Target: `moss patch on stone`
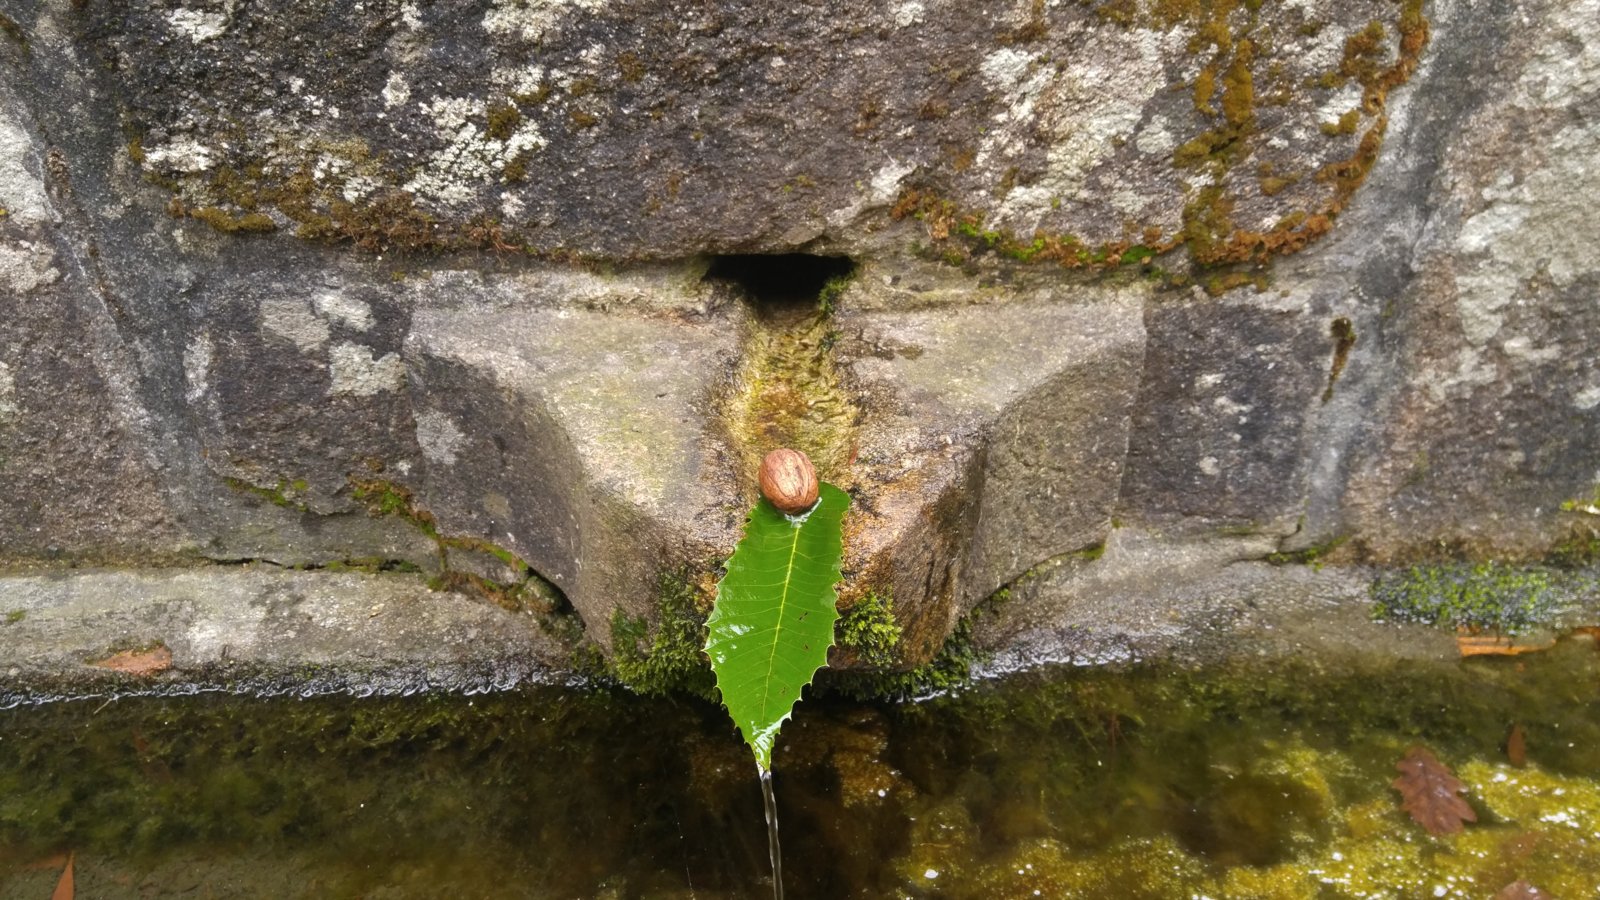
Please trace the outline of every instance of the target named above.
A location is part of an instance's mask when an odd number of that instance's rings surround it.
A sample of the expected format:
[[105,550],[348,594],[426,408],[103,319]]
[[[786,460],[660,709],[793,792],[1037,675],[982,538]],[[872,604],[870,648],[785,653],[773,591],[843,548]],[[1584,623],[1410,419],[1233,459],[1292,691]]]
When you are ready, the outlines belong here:
[[1351,154],[1306,173],[1277,172],[1270,161],[1259,163],[1259,194],[1270,198],[1310,178],[1323,196],[1290,209],[1265,231],[1237,225],[1236,212],[1246,197],[1235,171],[1255,157],[1261,128],[1260,104],[1286,102],[1286,86],[1264,93],[1257,83],[1283,81],[1282,73],[1262,50],[1276,35],[1259,21],[1260,3],[1235,0],[1201,3],[1162,0],[1141,11],[1138,4],[1115,0],[1095,7],[1101,18],[1126,27],[1166,31],[1179,26],[1193,29],[1188,51],[1205,60],[1190,86],[1194,107],[1210,125],[1174,149],[1172,165],[1194,180],[1178,234],[1126,222],[1123,240],[1092,244],[1074,235],[1041,230],[1027,236],[986,225],[984,212],[963,208],[927,184],[906,188],[890,213],[896,219],[916,218],[925,224],[932,245],[919,251],[928,258],[964,267],[983,254],[1023,263],[1052,262],[1066,268],[1104,271],[1183,248],[1197,269],[1223,269],[1221,274],[1164,279],[1180,285],[1195,280],[1213,294],[1264,281],[1262,275],[1245,271],[1265,266],[1275,257],[1297,253],[1329,232],[1375,164],[1387,126],[1386,103],[1390,92],[1410,79],[1430,38],[1422,0],[1402,0],[1393,23],[1374,21],[1348,38],[1337,66],[1306,87],[1332,92],[1354,82],[1362,88],[1361,106],[1321,129],[1329,140],[1355,139]]
[[784,310],[755,317],[732,389],[722,402],[732,441],[741,456],[741,471],[755,472],[766,453],[783,446],[802,451],[811,459],[821,478],[849,489],[849,462],[853,453],[858,412],[855,399],[843,383],[832,352],[836,337],[830,313],[848,286],[848,279],[834,279],[822,288],[815,310]]
[[837,643],[866,665],[877,667],[891,667],[898,659],[898,647],[903,631],[895,618],[892,594],[869,591],[843,613],[836,627]]
[[1451,627],[1514,634],[1545,623],[1554,610],[1556,597],[1550,572],[1537,567],[1518,567],[1491,562],[1484,563],[1419,566],[1379,578],[1371,589],[1376,619],[1412,621]]
[[609,674],[624,685],[641,694],[653,696],[684,693],[712,700],[718,699],[714,676],[704,652],[706,615],[702,610],[701,596],[686,572],[662,573],[658,581],[657,602],[658,620],[653,631],[647,620],[629,615],[619,608],[614,612],[610,623],[613,655],[608,667]]
[[910,670],[867,673],[822,671],[816,683],[822,692],[839,694],[856,700],[879,699],[903,700],[945,693],[969,682],[974,665],[981,661],[982,655],[973,641],[971,616],[961,619],[935,657],[926,664]]

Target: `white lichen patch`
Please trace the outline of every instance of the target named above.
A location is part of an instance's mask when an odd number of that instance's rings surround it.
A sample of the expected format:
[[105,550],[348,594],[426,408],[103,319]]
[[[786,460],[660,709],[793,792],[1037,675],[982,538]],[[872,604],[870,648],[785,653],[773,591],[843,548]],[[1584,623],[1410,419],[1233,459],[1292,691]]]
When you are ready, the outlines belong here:
[[1456,277],[1458,315],[1468,342],[1479,347],[1499,334],[1507,308],[1530,278],[1547,277],[1558,288],[1570,287],[1585,269],[1588,261],[1575,249],[1593,246],[1600,240],[1600,220],[1595,217],[1591,203],[1600,193],[1600,170],[1593,161],[1600,158],[1600,123],[1566,126],[1547,147],[1548,161],[1519,182],[1508,175],[1482,193],[1489,205],[1465,221],[1456,239],[1456,249],[1460,257]]
[[215,347],[208,333],[202,332],[191,340],[185,349],[183,362],[186,386],[185,395],[187,401],[192,404],[202,399],[209,389],[209,374],[214,359]]
[[374,317],[370,306],[363,301],[332,292],[317,295],[313,300],[313,307],[319,316],[332,323],[336,323],[357,331],[366,331],[374,325]]
[[[1547,140],[1525,139],[1526,166],[1507,165],[1499,180],[1481,191],[1482,206],[1462,223],[1454,244],[1457,311],[1466,340],[1475,347],[1484,345],[1499,335],[1509,308],[1532,279],[1547,280],[1558,288],[1569,288],[1590,265],[1581,250],[1600,242],[1600,219],[1593,214],[1592,203],[1600,191],[1600,122],[1572,121]],[[1568,110],[1600,100],[1600,0],[1576,0],[1557,17],[1563,33],[1546,38],[1508,93],[1510,105],[1536,111],[1546,108]]]
[[532,119],[521,120],[510,136],[503,140],[490,137],[481,125],[484,121],[486,105],[481,99],[436,97],[423,107],[433,120],[439,135],[448,145],[432,154],[427,162],[404,188],[414,194],[448,206],[463,206],[475,200],[481,187],[497,180],[505,168],[520,157],[541,150],[547,142]]
[[330,329],[327,321],[313,314],[309,304],[301,298],[263,300],[260,306],[260,312],[262,328],[269,333],[290,341],[302,352],[314,352],[325,346],[330,338]]
[[1572,403],[1575,408],[1582,411],[1588,411],[1600,405],[1600,385],[1595,385],[1584,388],[1575,394]]
[[194,140],[186,138],[180,138],[163,145],[145,148],[145,165],[154,169],[174,173],[193,174],[211,169],[215,164],[215,151],[209,147]]
[[0,208],[5,209],[7,218],[14,223],[25,225],[45,224],[53,219],[41,174],[42,168],[28,133],[8,115],[9,111],[0,105]]
[[[1125,32],[1094,31],[1096,51],[1091,60],[1074,60],[1069,66],[1044,63],[1008,47],[989,55],[979,69],[988,85],[1013,97],[1011,104],[993,119],[994,127],[985,139],[976,161],[981,170],[1004,170],[1004,160],[1028,151],[1042,139],[1047,144],[1045,172],[1031,184],[1009,191],[992,221],[1026,234],[1035,230],[1046,213],[1063,203],[1085,200],[1097,192],[1088,184],[1089,176],[1111,156],[1120,144],[1137,139],[1145,105],[1167,85],[1165,62],[1176,50],[1165,45],[1182,35],[1132,29]],[[1146,136],[1152,145],[1166,143],[1153,135]],[[1123,205],[1136,205],[1130,197]]]
[[489,33],[499,35],[514,35],[529,43],[537,43],[556,30],[563,20],[576,11],[594,13],[603,10],[610,0],[494,0],[492,9],[485,15],[483,26]]
[[1135,148],[1141,153],[1149,156],[1166,157],[1177,147],[1177,140],[1169,129],[1166,118],[1158,115],[1154,117],[1139,130],[1134,140]]
[[901,184],[918,167],[912,162],[897,162],[891,158],[888,163],[881,167],[868,182],[865,194],[846,206],[833,211],[827,218],[830,225],[837,228],[845,227],[864,211],[889,205],[898,196]]
[[0,292],[10,291],[19,294],[26,294],[38,288],[54,283],[60,279],[62,273],[54,266],[55,254],[49,247],[41,242],[20,241],[12,244],[0,244]]
[[465,435],[448,415],[441,412],[429,410],[418,414],[416,418],[416,438],[425,458],[431,462],[443,465],[452,465],[456,462],[458,451],[465,440]]
[[926,11],[923,3],[918,0],[909,0],[909,2],[899,2],[892,5],[891,16],[896,25],[901,28],[923,23]]
[[212,40],[222,35],[228,23],[228,16],[222,12],[184,8],[169,11],[167,18],[169,26],[176,33],[196,43]]
[[491,70],[491,82],[507,94],[512,96],[537,94],[546,80],[546,71],[543,66],[533,65],[529,66],[501,66]]
[[404,75],[399,70],[390,73],[381,94],[386,108],[394,108],[407,102],[410,98],[411,94],[409,85]]
[[330,394],[369,397],[382,392],[398,390],[405,382],[405,366],[399,356],[391,352],[375,358],[372,348],[350,342],[341,342],[332,347],[329,354]]
[[1351,82],[1331,96],[1319,106],[1316,117],[1321,123],[1336,123],[1346,114],[1352,111],[1358,111],[1362,108],[1363,89],[1359,83]]
[[16,395],[15,378],[9,366],[5,362],[0,362],[0,424],[6,424],[16,420],[20,415],[20,408],[17,402]]

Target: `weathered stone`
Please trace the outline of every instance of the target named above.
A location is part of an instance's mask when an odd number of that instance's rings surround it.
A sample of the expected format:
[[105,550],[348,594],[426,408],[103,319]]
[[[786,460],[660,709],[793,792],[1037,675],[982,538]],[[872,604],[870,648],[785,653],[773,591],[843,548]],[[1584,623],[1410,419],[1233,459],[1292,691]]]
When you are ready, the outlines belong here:
[[123,348],[117,344],[109,310],[99,301],[78,247],[53,231],[61,218],[47,188],[47,149],[9,88],[0,83],[0,249],[0,561],[94,558],[131,562],[167,558],[180,548],[180,533],[156,475],[160,464],[148,423],[129,399],[134,376]]
[[1380,407],[1380,423],[1361,450],[1346,496],[1345,525],[1378,560],[1435,552],[1538,556],[1576,531],[1592,535],[1592,519],[1562,505],[1584,506],[1600,487],[1600,367],[1593,350],[1600,327],[1600,277],[1592,250],[1600,241],[1600,228],[1587,199],[1600,189],[1600,125],[1600,3],[1586,2],[1528,4],[1526,26],[1509,31],[1496,72],[1464,69],[1487,99],[1451,131],[1440,162],[1448,176],[1435,181],[1413,257],[1419,276],[1395,305],[1391,352],[1402,371]]
[[[1096,543],[1108,532],[1126,450],[1129,416],[1144,350],[1140,291],[1106,292],[1091,303],[1073,303],[1046,291],[1011,303],[989,303],[911,312],[870,311],[841,313],[837,326],[846,337],[839,346],[845,369],[868,398],[853,472],[870,490],[847,549],[847,566],[868,584],[889,590],[912,624],[911,645],[931,652],[961,613],[1040,560]],[[890,305],[881,300],[863,303],[870,308]]]
[[[428,688],[479,689],[538,679],[566,661],[561,644],[528,627],[527,618],[447,593],[430,592],[411,579],[394,576],[293,572],[267,567],[136,572],[99,572],[0,577],[0,634],[6,647],[0,705],[59,693],[223,689],[305,693],[347,689],[400,693]],[[160,645],[171,651],[172,669],[150,680],[136,680],[90,665],[116,651]]]
[[[1537,557],[1593,532],[1600,439],[1593,193],[1600,97],[1596,2],[1008,3],[973,11],[935,0],[777,10],[722,3],[685,9],[635,1],[193,5],[142,0],[84,5],[13,3],[0,51],[0,563],[268,561],[412,568],[509,606],[546,576],[604,647],[614,616],[651,617],[664,575],[706,592],[754,494],[753,460],[779,443],[800,447],[852,497],[842,602],[892,592],[908,663],[924,659],[981,599],[1009,585],[1013,615],[1037,631],[1107,613],[1106,598],[1165,587],[1159,578],[1122,590],[1090,556],[1129,550],[1113,518],[1149,545],[1120,563],[1211,586],[1231,564],[1336,543],[1379,562],[1436,554]],[[835,253],[773,264],[707,253]],[[827,289],[829,316],[815,311],[822,280],[855,266],[854,281]],[[1171,589],[1164,608],[1205,606],[1195,589]]]
[[282,2],[200,11],[169,0],[130,0],[96,9],[80,22],[126,86],[118,100],[133,156],[149,176],[171,187],[188,213],[227,230],[292,229],[304,235],[385,247],[506,244],[610,256],[678,258],[705,251],[790,249],[822,236],[860,249],[886,207],[911,186],[946,199],[1028,244],[1037,232],[1095,246],[1188,244],[1200,258],[1244,258],[1315,240],[1347,201],[1384,133],[1386,94],[1408,78],[1428,35],[1419,0],[1328,4],[1046,4],[1022,0],[957,12],[938,1],[863,6],[845,1],[780,10],[711,3],[690,10],[638,1],[528,3],[520,0],[324,7]]
[[1337,347],[1328,316],[1315,314],[1307,297],[1243,291],[1220,298],[1163,299],[1146,307],[1149,340],[1119,514],[1132,520],[1169,524],[1185,520],[1190,527],[1247,527],[1286,535],[1293,532],[1304,504],[1310,418],[1317,413]]
[[[609,646],[609,624],[617,611],[636,617],[650,617],[660,574],[688,565],[700,570],[717,563],[733,542],[740,511],[725,500],[740,493],[708,430],[714,397],[731,378],[740,333],[730,315],[652,316],[578,308],[471,304],[418,309],[406,350],[416,394],[418,439],[425,461],[419,480],[422,501],[446,530],[481,535],[512,550],[565,592],[605,646]],[[671,282],[658,285],[658,294],[671,294]]]

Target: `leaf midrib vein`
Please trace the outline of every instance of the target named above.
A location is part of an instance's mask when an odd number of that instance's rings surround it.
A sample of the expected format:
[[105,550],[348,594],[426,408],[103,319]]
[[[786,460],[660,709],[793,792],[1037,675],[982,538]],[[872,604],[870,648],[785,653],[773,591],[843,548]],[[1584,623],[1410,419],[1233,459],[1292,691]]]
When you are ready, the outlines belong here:
[[763,718],[768,718],[768,701],[772,684],[772,678],[775,667],[776,653],[783,626],[783,614],[786,607],[788,593],[793,580],[793,568],[800,536],[803,527],[794,528],[789,561],[784,571],[783,591],[779,599],[777,621],[774,629],[767,676],[764,680],[763,697],[760,708]]

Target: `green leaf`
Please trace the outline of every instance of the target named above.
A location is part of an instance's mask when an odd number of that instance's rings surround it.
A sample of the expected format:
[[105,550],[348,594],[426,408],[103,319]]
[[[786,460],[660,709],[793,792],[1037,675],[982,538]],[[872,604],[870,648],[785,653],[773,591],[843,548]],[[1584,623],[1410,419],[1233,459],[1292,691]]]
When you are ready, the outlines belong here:
[[763,498],[752,510],[743,537],[729,561],[709,622],[706,648],[723,700],[763,771],[770,769],[771,751],[779,730],[817,669],[825,665],[838,613],[835,587],[840,578],[843,515],[850,502],[845,492],[824,482],[817,505],[803,517],[787,517]]

